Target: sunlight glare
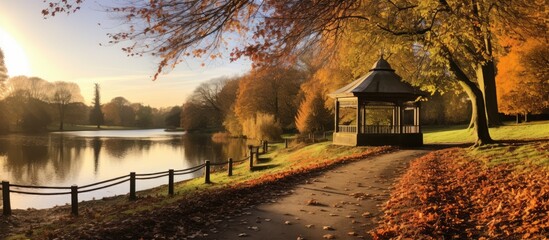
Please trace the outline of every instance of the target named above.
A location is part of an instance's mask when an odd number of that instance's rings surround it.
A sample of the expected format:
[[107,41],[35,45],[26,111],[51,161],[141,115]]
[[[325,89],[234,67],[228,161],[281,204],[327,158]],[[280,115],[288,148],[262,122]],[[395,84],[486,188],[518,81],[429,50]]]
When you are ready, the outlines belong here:
[[24,50],[18,42],[8,33],[2,29],[0,29],[0,47],[4,54],[4,59],[6,67],[8,71],[8,75],[11,77],[21,75],[31,76],[31,70],[29,62]]

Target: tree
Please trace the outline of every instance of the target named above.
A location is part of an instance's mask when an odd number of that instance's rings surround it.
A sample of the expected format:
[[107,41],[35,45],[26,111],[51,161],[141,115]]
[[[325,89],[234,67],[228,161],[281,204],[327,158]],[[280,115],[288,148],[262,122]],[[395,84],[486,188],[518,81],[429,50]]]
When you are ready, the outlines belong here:
[[273,116],[283,129],[288,129],[295,128],[294,124],[298,103],[297,97],[299,92],[300,85],[306,78],[305,74],[301,71],[294,68],[278,66],[274,67],[263,67],[254,69],[247,75],[242,78],[239,85],[237,99],[235,103],[235,112],[241,123],[248,119],[255,118],[257,113],[265,113]]
[[100,127],[104,122],[104,115],[101,108],[100,97],[100,87],[98,83],[94,83],[94,92],[93,107],[90,112],[90,123],[97,126],[98,130]]
[[78,85],[74,83],[65,82],[59,81],[61,82],[54,82],[52,91],[53,91],[50,102],[57,106],[59,121],[59,130],[62,131],[64,130],[64,124],[66,113],[68,109],[70,103],[83,101],[83,97],[81,96],[80,89]]
[[4,55],[2,49],[0,49],[0,96],[3,91],[4,83],[7,81],[8,77],[8,71],[5,64]]
[[[4,55],[2,49],[0,49],[0,97],[4,96],[3,95],[4,89],[4,85],[8,78],[8,73],[4,60]],[[4,133],[8,132],[9,129],[8,124],[8,120],[6,117],[6,110],[2,101],[0,101],[0,113],[2,113],[0,116],[0,133]]]
[[181,107],[179,107],[175,106],[177,107],[172,107],[171,109],[165,118],[165,125],[169,128],[175,128],[180,127],[181,119]]
[[18,122],[19,127],[25,132],[29,132],[34,133],[47,131],[47,126],[52,122],[51,117],[48,112],[48,104],[43,101],[38,99],[30,98],[23,102],[23,104],[18,106],[21,108],[22,112],[20,116],[20,120]]
[[[257,65],[276,59],[294,60],[304,49],[320,46],[327,50],[336,48],[341,40],[347,38],[350,32],[360,32],[375,37],[381,36],[385,39],[393,39],[389,45],[416,49],[432,59],[432,63],[442,66],[454,75],[471,99],[475,132],[477,139],[475,145],[492,142],[488,128],[488,115],[493,119],[493,110],[497,111],[495,96],[494,40],[504,32],[514,32],[518,29],[533,29],[545,33],[547,27],[540,9],[544,9],[544,2],[535,0],[513,0],[509,1],[487,0],[464,1],[458,0],[436,0],[418,1],[414,0],[392,1],[332,1],[266,0],[262,1],[242,0],[229,0],[221,2],[212,0],[186,1],[169,0],[161,3],[156,1],[140,2],[128,1],[128,5],[109,9],[123,16],[127,24],[127,28],[118,33],[110,35],[114,43],[131,42],[124,50],[130,55],[139,55],[150,53],[161,58],[154,79],[167,66],[174,66],[187,56],[204,57],[207,53],[212,57],[220,56],[224,37],[238,32],[246,39],[232,49],[231,59],[247,56]],[[45,1],[52,3],[42,14],[49,15],[74,9],[70,1]],[[77,4],[83,1],[73,0]]]
[[131,105],[135,113],[135,126],[142,128],[148,128],[152,127],[153,123],[153,110],[154,109],[149,106],[143,106],[143,105],[139,103],[135,103]]
[[131,103],[123,97],[114,97],[108,104],[103,105],[102,109],[104,116],[105,122],[115,125],[120,126],[134,126],[135,122],[135,110],[131,107]]
[[317,132],[318,131],[323,131],[331,125],[333,117],[329,110],[325,106],[326,99],[324,99],[323,88],[320,86],[318,86],[318,81],[310,81],[304,84],[303,84],[301,88],[305,96],[303,101],[300,105],[296,118],[296,126],[300,133],[304,134]]
[[16,96],[29,99],[27,98],[37,99],[43,101],[48,101],[50,97],[52,88],[51,83],[45,80],[38,77],[16,76],[10,78],[7,83],[6,88],[6,96]]
[[196,103],[191,101],[187,101],[182,107],[181,114],[181,127],[187,131],[193,131],[201,129],[207,129],[209,121],[207,117],[209,112],[208,110],[204,108],[200,105]]
[[516,115],[518,120],[520,115],[524,115],[527,122],[527,115],[531,113],[540,113],[545,109],[549,108],[549,76],[547,68],[549,68],[549,60],[547,57],[549,53],[548,47],[544,40],[536,39],[530,39],[523,42],[518,42],[512,41],[508,54],[500,58],[498,65],[500,73],[497,77],[500,100],[500,109],[503,113],[508,114]]

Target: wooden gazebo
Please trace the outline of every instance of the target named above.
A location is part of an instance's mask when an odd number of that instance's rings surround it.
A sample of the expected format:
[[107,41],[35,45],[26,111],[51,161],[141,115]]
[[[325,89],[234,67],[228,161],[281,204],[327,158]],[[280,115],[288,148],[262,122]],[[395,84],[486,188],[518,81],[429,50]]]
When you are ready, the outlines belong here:
[[330,94],[335,100],[335,127],[333,137],[333,143],[339,145],[361,146],[372,145],[385,145],[418,146],[423,145],[423,135],[421,131],[419,98],[425,94],[403,81],[382,55],[366,75],[341,88]]

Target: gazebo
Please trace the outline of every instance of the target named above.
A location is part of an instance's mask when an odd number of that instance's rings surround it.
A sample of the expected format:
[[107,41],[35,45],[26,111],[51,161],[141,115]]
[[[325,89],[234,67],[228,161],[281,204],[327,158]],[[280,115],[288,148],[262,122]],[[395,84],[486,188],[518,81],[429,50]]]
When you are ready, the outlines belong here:
[[402,80],[402,79],[382,56],[373,66],[368,74],[337,90],[329,95],[335,99],[335,127],[333,135],[333,143],[339,145],[361,146],[378,145],[423,146],[423,135],[421,131],[420,116],[420,104],[419,100],[423,93]]

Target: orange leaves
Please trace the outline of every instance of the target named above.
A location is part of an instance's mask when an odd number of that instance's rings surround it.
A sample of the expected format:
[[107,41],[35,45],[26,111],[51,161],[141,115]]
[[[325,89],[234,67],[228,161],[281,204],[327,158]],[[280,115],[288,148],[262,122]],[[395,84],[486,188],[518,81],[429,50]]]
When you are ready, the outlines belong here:
[[464,158],[465,154],[463,149],[453,148],[432,153],[413,162],[408,172],[404,175],[394,191],[385,211],[384,223],[371,233],[376,239],[385,239],[390,237],[439,239],[444,238],[480,239],[485,238],[511,238],[534,239],[546,236],[549,231],[549,171],[535,167],[527,172],[517,172],[512,164],[503,164],[493,167],[487,168],[479,161]]

